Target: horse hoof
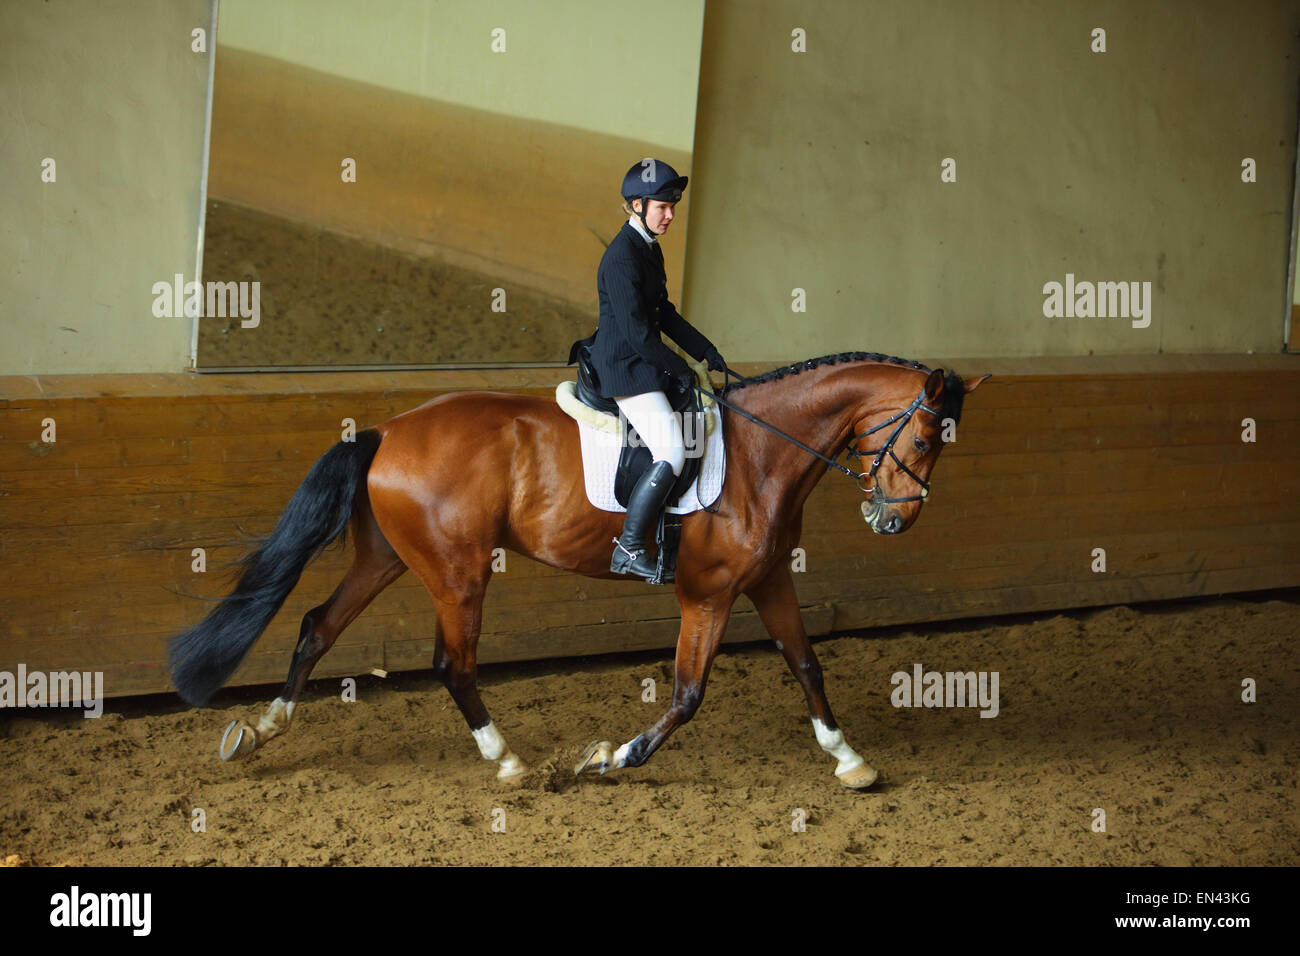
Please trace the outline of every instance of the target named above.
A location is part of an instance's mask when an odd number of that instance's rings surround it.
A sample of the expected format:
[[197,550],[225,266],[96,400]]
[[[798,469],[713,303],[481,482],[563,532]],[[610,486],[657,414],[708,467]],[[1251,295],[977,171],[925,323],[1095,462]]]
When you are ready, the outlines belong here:
[[597,741],[588,746],[579,759],[578,763],[575,767],[575,775],[580,775],[585,772],[594,771],[604,774],[609,768],[612,758],[612,743],[608,741]]
[[845,772],[838,776],[842,784],[848,788],[858,790],[866,789],[873,785],[878,778],[878,772],[868,765],[863,764],[853,769]]
[[[219,750],[220,759],[227,761],[244,756],[256,749],[257,743],[255,730],[246,722],[241,720],[231,722],[223,735]],[[232,739],[232,732],[236,732]]]
[[509,783],[520,783],[530,768],[516,757],[513,762],[503,762],[498,771],[496,776],[498,781]]

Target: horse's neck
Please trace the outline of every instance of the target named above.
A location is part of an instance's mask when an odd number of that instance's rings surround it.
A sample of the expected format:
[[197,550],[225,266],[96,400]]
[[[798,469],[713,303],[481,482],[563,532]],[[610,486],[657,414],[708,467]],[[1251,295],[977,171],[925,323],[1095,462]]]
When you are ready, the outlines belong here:
[[[737,404],[751,414],[832,459],[851,439],[855,418],[871,401],[871,378],[853,365],[843,364],[818,368],[755,386],[751,396],[739,391]],[[777,483],[770,489],[785,507],[800,507],[827,469],[826,462],[767,430],[747,422],[738,422],[731,431],[743,430],[753,481],[764,484]]]

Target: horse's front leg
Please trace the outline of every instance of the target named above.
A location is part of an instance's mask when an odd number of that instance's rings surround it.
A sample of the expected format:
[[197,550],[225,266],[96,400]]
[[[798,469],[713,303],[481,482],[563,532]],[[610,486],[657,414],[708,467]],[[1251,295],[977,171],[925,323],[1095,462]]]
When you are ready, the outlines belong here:
[[837,759],[835,774],[844,786],[854,789],[868,789],[879,776],[846,742],[835,721],[825,694],[821,668],[803,626],[791,572],[785,562],[779,562],[767,576],[745,592],[756,607],[762,621],[805,693],[818,743],[829,754]]
[[682,623],[676,650],[674,687],[671,707],[653,727],[616,749],[609,740],[593,743],[584,752],[575,769],[575,773],[594,772],[605,773],[609,770],[642,765],[678,727],[692,719],[703,699],[709,670],[722,639],[735,595],[725,595],[698,602],[684,600],[682,604]]

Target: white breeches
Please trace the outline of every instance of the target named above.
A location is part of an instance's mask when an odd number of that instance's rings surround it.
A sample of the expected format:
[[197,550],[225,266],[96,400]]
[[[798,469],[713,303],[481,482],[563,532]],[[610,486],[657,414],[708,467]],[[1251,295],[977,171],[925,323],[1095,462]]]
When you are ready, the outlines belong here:
[[670,462],[674,475],[680,476],[685,459],[685,451],[680,419],[673,411],[664,393],[659,391],[636,395],[616,397],[615,401],[623,414],[650,450],[654,461],[662,460]]

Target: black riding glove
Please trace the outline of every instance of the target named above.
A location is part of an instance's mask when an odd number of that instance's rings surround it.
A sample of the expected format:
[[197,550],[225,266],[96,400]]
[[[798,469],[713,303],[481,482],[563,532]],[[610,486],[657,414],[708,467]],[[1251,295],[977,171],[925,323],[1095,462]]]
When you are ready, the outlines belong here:
[[726,364],[722,356],[715,347],[711,346],[704,356],[704,360],[707,364],[708,369],[712,371],[724,372],[726,369]]

